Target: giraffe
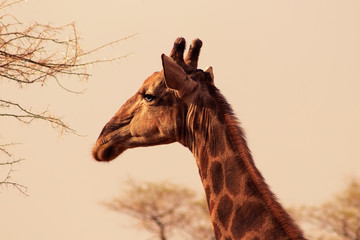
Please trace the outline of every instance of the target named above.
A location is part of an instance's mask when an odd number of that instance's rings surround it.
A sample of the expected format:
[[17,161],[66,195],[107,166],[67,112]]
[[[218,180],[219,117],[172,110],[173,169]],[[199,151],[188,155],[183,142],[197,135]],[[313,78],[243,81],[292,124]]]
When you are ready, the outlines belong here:
[[184,59],[185,43],[185,38],[177,38],[169,57],[163,54],[161,55],[163,70],[154,73],[146,79],[141,87],[118,111],[104,127],[92,150],[93,157],[98,161],[109,161],[114,159],[127,149],[145,146],[149,146],[179,142],[192,152],[196,161],[208,204],[211,222],[216,240],[233,240],[237,239],[256,240],[295,240],[305,239],[302,231],[291,218],[278,202],[255,165],[243,131],[229,104],[215,86],[213,72],[211,67],[204,71],[197,68],[199,54],[203,42],[199,39],[193,40]]

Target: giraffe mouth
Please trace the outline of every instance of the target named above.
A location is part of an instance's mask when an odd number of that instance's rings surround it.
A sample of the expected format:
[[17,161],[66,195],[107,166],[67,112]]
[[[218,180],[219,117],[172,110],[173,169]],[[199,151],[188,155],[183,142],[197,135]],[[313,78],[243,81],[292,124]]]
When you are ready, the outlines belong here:
[[105,144],[98,147],[99,148],[94,148],[94,150],[92,152],[93,158],[98,161],[108,162],[114,159],[127,149],[125,149],[121,148],[112,146],[112,145]]
[[127,141],[130,136],[126,127],[130,123],[131,119],[127,119],[119,124],[108,124],[104,128],[99,137],[92,151],[92,155],[95,160],[100,161],[110,161],[114,159],[127,149],[125,142]]
[[103,139],[105,140],[98,139],[100,140],[94,147],[92,151],[92,155],[95,160],[98,161],[106,162],[110,161],[114,159],[127,149],[118,144],[114,144],[112,140],[110,138],[109,140]]

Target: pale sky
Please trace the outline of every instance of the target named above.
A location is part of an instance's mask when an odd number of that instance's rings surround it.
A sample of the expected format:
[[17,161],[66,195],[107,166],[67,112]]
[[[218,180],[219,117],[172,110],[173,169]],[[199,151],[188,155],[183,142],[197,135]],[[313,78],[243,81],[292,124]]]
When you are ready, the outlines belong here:
[[[25,197],[14,189],[0,189],[0,238],[6,240],[33,239],[39,240],[86,239],[146,239],[150,236],[131,227],[128,218],[109,211],[98,203],[116,197],[122,190],[124,182],[129,176],[137,180],[156,181],[166,180],[187,186],[203,194],[202,187],[195,162],[189,150],[178,144],[129,150],[115,160],[107,164],[95,162],[91,157],[91,148],[104,125],[150,74],[161,69],[160,54],[169,53],[176,37],[183,36],[188,42],[197,37],[204,41],[198,67],[205,68],[211,65],[214,69],[215,83],[233,107],[245,130],[257,166],[283,205],[320,204],[342,188],[345,177],[359,172],[360,166],[360,13],[360,2],[356,0],[321,0],[232,1],[104,0],[100,1],[70,0],[31,0],[19,7],[10,8],[19,20],[60,25],[75,21],[82,38],[82,45],[86,50],[135,33],[139,34],[99,54],[99,58],[134,53],[117,63],[96,66],[89,71],[93,76],[80,86],[88,89],[84,95],[73,95],[61,90],[51,83],[46,87],[32,87],[21,89],[1,79],[0,97],[15,100],[40,111],[47,107],[86,137],[67,135],[60,138],[46,123],[36,121],[30,128],[15,121],[0,119],[0,143],[11,141],[24,143],[13,149],[17,156],[27,159],[15,168],[13,179],[27,186],[29,196]],[[66,77],[63,82],[69,87],[80,87]]]

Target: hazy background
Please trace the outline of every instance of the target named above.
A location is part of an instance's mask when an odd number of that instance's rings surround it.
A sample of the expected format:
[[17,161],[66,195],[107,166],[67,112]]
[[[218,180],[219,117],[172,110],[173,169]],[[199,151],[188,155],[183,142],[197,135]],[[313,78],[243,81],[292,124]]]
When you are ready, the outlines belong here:
[[22,21],[48,23],[60,25],[75,21],[82,38],[82,48],[89,49],[134,33],[138,35],[115,46],[104,52],[104,57],[134,53],[117,63],[96,66],[88,71],[93,74],[88,82],[81,85],[64,79],[65,86],[88,88],[84,95],[74,95],[63,91],[56,86],[20,88],[1,80],[0,95],[4,98],[17,100],[27,106],[32,106],[40,111],[48,106],[85,137],[66,135],[61,137],[46,124],[37,121],[30,128],[13,120],[0,119],[0,137],[3,142],[23,142],[13,150],[20,157],[25,157],[26,161],[17,166],[12,178],[28,187],[29,198],[12,189],[0,189],[0,238],[5,240],[34,239],[40,240],[83,239],[147,239],[148,235],[137,233],[127,218],[109,211],[98,203],[112,198],[121,192],[124,181],[130,176],[136,179],[153,181],[166,180],[190,187],[203,194],[197,167],[190,152],[179,144],[130,150],[108,164],[95,162],[91,157],[90,151],[103,126],[117,110],[140,86],[145,78],[161,68],[160,53],[169,54],[176,36],[184,36],[188,42],[197,37],[204,41],[198,67],[214,66],[215,84],[231,103],[245,130],[257,165],[274,192],[285,206],[322,203],[341,187],[345,176],[358,173],[360,168],[359,144],[360,140],[360,2],[356,0],[252,1],[216,1],[104,0],[100,1],[70,0],[55,1],[33,0],[19,6],[8,9]]

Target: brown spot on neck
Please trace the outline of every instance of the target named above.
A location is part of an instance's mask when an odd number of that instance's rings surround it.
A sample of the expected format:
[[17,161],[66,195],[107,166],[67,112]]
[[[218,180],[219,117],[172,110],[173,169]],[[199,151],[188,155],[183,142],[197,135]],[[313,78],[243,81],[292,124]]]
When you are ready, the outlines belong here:
[[212,185],[212,188],[215,195],[219,195],[219,194],[222,190],[224,186],[224,177],[223,168],[221,163],[217,161],[215,161],[211,163],[210,170],[210,177]]
[[219,205],[217,209],[217,214],[220,222],[225,229],[228,229],[229,224],[231,216],[232,216],[233,208],[233,202],[229,197],[228,195],[224,195],[221,199],[219,203]]
[[235,212],[234,217],[232,220],[231,232],[233,233],[234,239],[240,239],[247,233],[245,232],[253,231],[258,229],[262,226],[265,221],[265,216],[267,213],[267,209],[263,204],[256,202],[248,202],[244,204],[239,206],[238,206]]

